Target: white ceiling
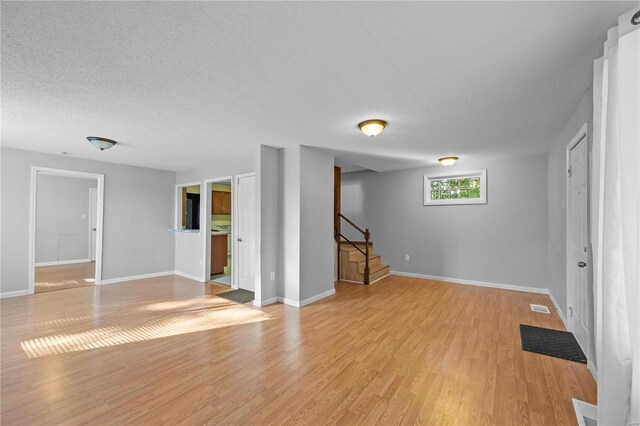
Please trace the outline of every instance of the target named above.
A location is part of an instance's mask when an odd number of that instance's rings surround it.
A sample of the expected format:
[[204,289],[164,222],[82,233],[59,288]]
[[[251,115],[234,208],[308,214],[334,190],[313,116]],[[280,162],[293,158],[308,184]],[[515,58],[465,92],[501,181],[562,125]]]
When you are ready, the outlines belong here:
[[[2,145],[53,153],[66,151],[75,156],[175,170],[198,168],[213,160],[250,156],[260,143],[279,147],[302,143],[336,152],[360,166],[380,170],[434,163],[439,156],[450,154],[466,158],[546,152],[590,84],[593,59],[600,56],[607,29],[615,25],[617,16],[633,7],[636,2],[432,2],[428,3],[364,2],[277,3],[247,2],[1,2],[2,64]],[[355,127],[360,120],[380,117],[391,123],[381,135],[370,140]],[[110,151],[99,152],[84,139],[91,135],[115,139],[121,143]]]

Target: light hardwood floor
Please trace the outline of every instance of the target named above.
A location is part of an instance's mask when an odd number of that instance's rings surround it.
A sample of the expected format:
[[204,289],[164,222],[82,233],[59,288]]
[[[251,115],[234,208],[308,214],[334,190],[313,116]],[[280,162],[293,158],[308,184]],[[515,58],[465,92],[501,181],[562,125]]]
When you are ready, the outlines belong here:
[[35,270],[35,292],[39,293],[94,285],[95,269],[95,262],[87,262],[83,263],[36,267]]
[[548,296],[390,276],[371,286],[337,283],[337,294],[300,309],[278,304],[259,309],[233,304],[214,295],[229,287],[195,282],[179,277],[166,277],[2,300],[1,420],[3,425],[24,424],[204,424],[394,424],[576,424],[571,397],[595,404],[596,386],[585,365],[521,351],[519,323],[562,329],[558,316],[530,312],[529,303],[551,304]]

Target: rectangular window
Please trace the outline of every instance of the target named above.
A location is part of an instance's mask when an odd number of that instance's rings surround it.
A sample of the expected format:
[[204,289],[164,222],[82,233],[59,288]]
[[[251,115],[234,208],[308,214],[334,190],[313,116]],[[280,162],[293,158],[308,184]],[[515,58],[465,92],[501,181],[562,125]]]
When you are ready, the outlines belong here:
[[424,205],[443,205],[466,204],[486,204],[486,169],[464,172],[424,175]]

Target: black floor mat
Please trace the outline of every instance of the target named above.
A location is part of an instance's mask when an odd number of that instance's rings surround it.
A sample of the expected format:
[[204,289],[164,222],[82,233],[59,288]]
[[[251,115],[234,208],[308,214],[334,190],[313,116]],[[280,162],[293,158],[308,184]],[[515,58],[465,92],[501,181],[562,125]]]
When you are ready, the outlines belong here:
[[215,295],[241,304],[253,301],[254,299],[254,292],[242,289],[236,289],[238,290],[227,291],[229,292],[219,293]]
[[578,343],[572,333],[568,332],[520,324],[520,330],[522,346],[523,350],[587,364],[587,360]]

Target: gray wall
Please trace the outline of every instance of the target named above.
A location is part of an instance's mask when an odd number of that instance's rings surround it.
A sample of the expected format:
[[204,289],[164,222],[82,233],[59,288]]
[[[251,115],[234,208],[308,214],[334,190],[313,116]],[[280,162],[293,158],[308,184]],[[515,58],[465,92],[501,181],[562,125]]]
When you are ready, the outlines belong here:
[[37,181],[36,228],[35,263],[89,259],[90,254],[88,241],[90,213],[89,208],[89,188],[97,188],[97,180],[43,174],[39,174]]
[[300,152],[301,173],[300,178],[300,299],[304,300],[334,289],[333,273],[335,260],[334,255],[333,222],[333,209],[334,157],[310,148],[302,146]]
[[296,303],[300,301],[300,274],[301,270],[300,257],[300,214],[301,207],[300,202],[301,146],[286,147],[281,150],[279,159],[282,165],[279,169],[281,174],[279,181],[280,189],[279,211],[281,217],[279,263],[282,282],[282,293],[278,295],[282,297],[289,303]]
[[548,286],[562,311],[566,311],[567,302],[566,273],[566,211],[565,207],[566,193],[566,146],[577,133],[585,122],[591,123],[593,118],[593,93],[591,87],[585,94],[572,116],[556,139],[547,156],[548,168]]
[[32,166],[38,166],[105,174],[103,258],[103,280],[143,274],[174,270],[174,236],[166,230],[173,222],[175,172],[165,171],[33,152],[2,147],[1,152],[1,191],[2,195],[1,218],[2,237],[1,242],[1,276],[0,289],[2,293],[28,290],[28,260],[30,184]]
[[[257,271],[258,280],[256,280],[256,299],[262,301],[274,298],[278,295],[277,281],[280,277],[278,257],[278,239],[280,233],[279,222],[279,181],[278,177],[279,167],[279,149],[261,145],[260,154],[260,159],[256,182],[256,192],[260,215],[259,227],[260,233],[258,258],[261,271]],[[271,280],[271,272],[275,273],[275,279]]]
[[[205,281],[205,275],[204,257],[209,258],[209,253],[204,253],[203,249],[205,245],[204,238],[209,238],[209,234],[202,231],[198,233],[175,233],[174,239],[175,249],[175,270],[199,281]],[[208,166],[200,168],[176,172],[176,184],[199,182],[203,185],[205,180],[247,173],[255,171],[255,164],[259,158],[257,151],[244,157],[219,159],[212,160]],[[175,205],[175,188],[172,188],[172,213],[179,208]],[[204,218],[204,208],[201,212],[201,224],[211,223]],[[175,226],[173,216],[171,222],[171,227]]]
[[[462,160],[446,171],[487,169],[487,205],[423,206],[423,175],[443,171],[443,166],[380,173],[362,172],[344,174],[342,201],[343,211],[347,211],[360,226],[370,228],[375,252],[381,254],[384,262],[390,264],[392,270],[434,276],[539,288],[547,288],[547,181],[546,156],[542,154],[485,161]],[[404,255],[410,255],[410,262],[404,260]]]

